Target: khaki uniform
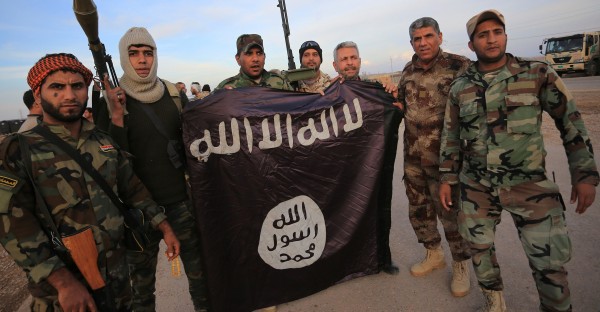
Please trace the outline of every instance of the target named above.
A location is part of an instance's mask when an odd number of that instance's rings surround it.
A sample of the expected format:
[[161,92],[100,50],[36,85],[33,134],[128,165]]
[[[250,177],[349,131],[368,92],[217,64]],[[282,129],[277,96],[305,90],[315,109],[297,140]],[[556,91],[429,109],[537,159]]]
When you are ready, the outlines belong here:
[[297,91],[304,92],[317,93],[325,89],[331,84],[330,80],[331,80],[330,76],[323,72],[319,70],[319,76],[315,81],[307,80],[299,80],[298,83],[299,90]]
[[[46,204],[61,235],[73,234],[87,227],[92,229],[98,253],[98,267],[114,298],[115,305],[121,310],[129,310],[131,302],[131,291],[124,247],[122,243],[124,230],[123,217],[119,210],[91,177],[84,173],[78,164],[59,148],[31,131],[26,131],[20,134],[30,148],[33,178]],[[43,217],[36,207],[35,196],[26,172],[16,136],[9,136],[0,145],[0,220],[0,242],[15,261],[27,274],[30,290],[33,296],[32,311],[50,311],[58,307],[57,291],[47,282],[47,277],[59,268],[67,267],[84,285],[88,285],[81,275],[66,259],[59,257],[46,233],[49,226],[41,222]],[[67,129],[61,126],[45,126],[74,147],[87,158],[125,203],[143,210],[150,223],[155,227],[166,218],[141,182],[135,175],[129,161],[116,149],[112,139],[105,133],[98,130],[84,119],[79,139],[75,140]]]
[[454,261],[460,262],[470,258],[468,243],[459,235],[457,221],[458,209],[448,212],[440,205],[438,192],[439,186],[439,157],[441,133],[444,121],[444,113],[451,82],[466,71],[471,62],[465,57],[440,51],[429,68],[420,67],[416,54],[405,67],[398,87],[400,100],[405,106],[404,157],[404,179],[409,205],[409,218],[418,239],[427,249],[433,249],[441,243],[441,237],[437,227],[437,218],[441,221]]
[[503,286],[494,246],[495,227],[499,223],[502,210],[507,210],[511,215],[517,228],[537,286],[541,310],[564,311],[570,310],[570,294],[564,264],[569,261],[571,254],[571,245],[567,232],[564,215],[564,204],[556,184],[546,178],[544,141],[541,132],[542,112],[547,112],[553,119],[561,135],[566,152],[573,185],[580,183],[598,184],[599,178],[593,155],[591,142],[572,97],[555,71],[547,63],[522,59],[508,54],[507,64],[497,72],[485,74],[479,72],[475,63],[467,72],[453,83],[446,109],[440,156],[441,180],[451,184],[460,183],[462,212],[459,217],[461,234],[472,244],[474,268],[481,286],[489,290],[502,290]]

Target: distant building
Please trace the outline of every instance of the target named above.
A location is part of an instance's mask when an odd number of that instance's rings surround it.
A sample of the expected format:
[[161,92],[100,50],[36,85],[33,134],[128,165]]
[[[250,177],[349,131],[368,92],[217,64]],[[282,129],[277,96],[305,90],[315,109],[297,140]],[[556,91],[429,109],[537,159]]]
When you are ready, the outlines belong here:
[[373,74],[361,76],[362,77],[366,79],[379,81],[380,83],[385,84],[390,84],[397,85],[399,82],[402,74],[401,70],[396,72],[388,73],[377,74]]

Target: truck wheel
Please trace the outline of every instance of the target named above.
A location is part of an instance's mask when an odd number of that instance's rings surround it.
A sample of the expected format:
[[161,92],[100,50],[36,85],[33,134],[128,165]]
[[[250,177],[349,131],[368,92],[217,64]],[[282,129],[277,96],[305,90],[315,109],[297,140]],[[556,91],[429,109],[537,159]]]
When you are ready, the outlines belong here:
[[599,66],[599,62],[597,59],[596,61],[590,62],[586,74],[588,76],[592,76],[597,75],[600,73],[598,72]]

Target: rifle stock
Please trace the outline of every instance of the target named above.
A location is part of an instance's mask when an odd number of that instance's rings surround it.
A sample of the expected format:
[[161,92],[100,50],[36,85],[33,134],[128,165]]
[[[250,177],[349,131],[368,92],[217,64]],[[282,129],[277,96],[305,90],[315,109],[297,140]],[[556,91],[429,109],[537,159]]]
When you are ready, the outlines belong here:
[[98,253],[91,228],[87,227],[84,230],[70,236],[62,237],[63,243],[68,250],[73,261],[91,288],[95,290],[99,289],[105,286],[105,282],[102,277],[97,265]]
[[63,244],[68,250],[71,258],[86,281],[92,290],[92,295],[99,311],[116,311],[109,286],[105,288],[106,284],[97,266],[98,253],[93,235],[92,229],[88,227],[79,232],[62,238]]

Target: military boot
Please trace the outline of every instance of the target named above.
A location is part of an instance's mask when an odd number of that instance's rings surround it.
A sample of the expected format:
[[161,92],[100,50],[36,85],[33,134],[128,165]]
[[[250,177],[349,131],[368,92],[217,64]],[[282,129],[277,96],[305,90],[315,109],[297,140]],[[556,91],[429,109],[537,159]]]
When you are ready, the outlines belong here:
[[411,267],[410,271],[413,276],[423,276],[429,273],[435,269],[441,268],[445,267],[446,263],[445,262],[443,249],[442,249],[441,245],[434,249],[427,249],[426,257],[419,263],[415,264]]
[[498,291],[488,290],[481,288],[485,298],[485,304],[478,312],[503,312],[507,311],[502,291]]
[[454,261],[452,266],[453,270],[451,285],[451,291],[453,296],[458,297],[462,297],[468,294],[470,290],[470,275],[468,263],[471,261],[470,259],[458,262]]

